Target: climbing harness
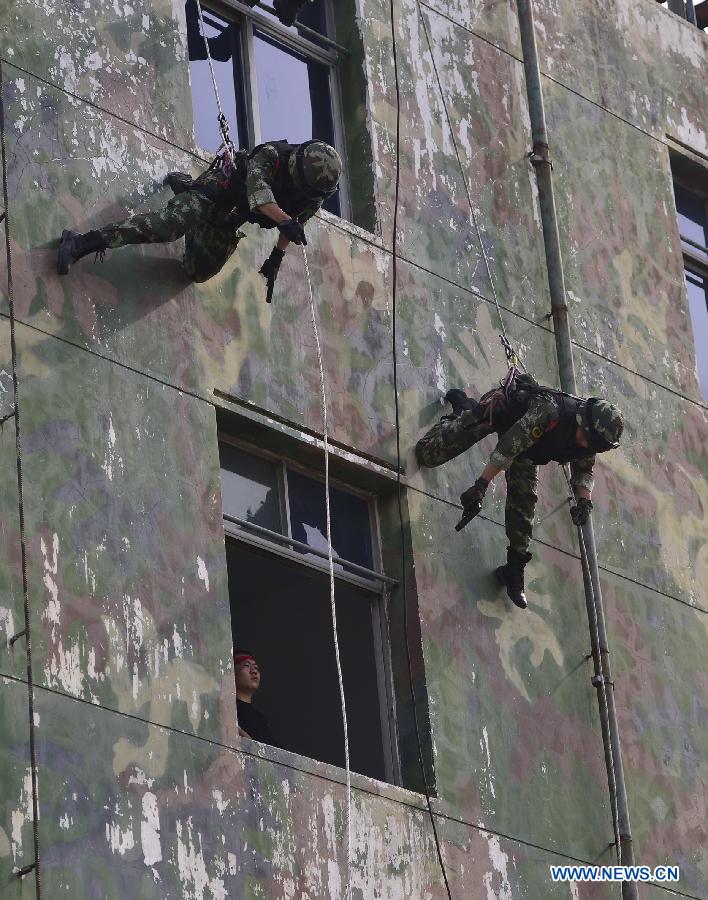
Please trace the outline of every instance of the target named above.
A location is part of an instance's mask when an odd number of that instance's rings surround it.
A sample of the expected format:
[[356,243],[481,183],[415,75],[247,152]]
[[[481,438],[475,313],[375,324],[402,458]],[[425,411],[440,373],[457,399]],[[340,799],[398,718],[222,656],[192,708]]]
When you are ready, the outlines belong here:
[[[582,526],[578,525],[577,530],[583,577],[591,599],[588,610],[592,632],[594,640],[591,647],[591,655],[594,665],[593,686],[599,689],[601,701],[602,730],[609,729],[609,708],[607,696],[607,686],[613,687],[613,684],[606,679],[603,672],[598,614],[595,591],[590,570]],[[621,864],[621,849],[617,789],[612,742],[608,740],[606,744],[606,755],[608,763],[610,798],[616,852],[618,865]],[[576,501],[571,479],[567,465],[561,463],[560,467],[565,478],[568,490],[567,500],[571,508]]]
[[333,550],[331,531],[329,468],[329,449],[326,383],[317,319],[317,315],[307,255],[305,246],[301,246],[307,284],[312,325],[316,348],[319,372],[325,468],[325,503],[327,552],[330,586],[330,601],[333,636],[343,724],[346,779],[346,818],[345,822],[347,855],[346,886],[345,899],[351,900],[351,862],[352,858],[351,835],[351,778],[347,716],[337,628]]

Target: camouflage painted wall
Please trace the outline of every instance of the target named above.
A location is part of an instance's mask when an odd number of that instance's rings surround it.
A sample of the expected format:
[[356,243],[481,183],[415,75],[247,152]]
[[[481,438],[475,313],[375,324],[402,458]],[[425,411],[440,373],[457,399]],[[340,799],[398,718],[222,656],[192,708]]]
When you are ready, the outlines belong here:
[[[5,0],[0,3],[10,237],[16,313],[39,785],[42,894],[44,898],[334,898],[344,896],[343,777],[338,770],[237,738],[214,405],[216,389],[310,430],[320,428],[317,376],[301,257],[288,253],[272,308],[265,305],[257,269],[271,238],[251,228],[236,257],[212,282],[191,286],[180,273],[178,245],[122,249],[97,266],[86,260],[61,281],[54,275],[56,240],[63,227],[85,229],[165,202],[162,176],[172,168],[200,169],[192,139],[183,3],[179,1]],[[503,557],[503,487],[496,486],[482,518],[456,536],[457,496],[480,473],[489,443],[437,471],[417,471],[411,448],[441,411],[440,396],[450,384],[483,391],[504,373],[493,288],[528,367],[543,381],[557,383],[541,235],[514,2],[397,1],[402,114],[399,294],[400,397],[416,593],[418,597],[443,850],[454,898],[611,898],[610,887],[549,884],[548,864],[563,860],[611,861],[611,825],[579,563],[557,471],[543,471],[527,613],[503,599],[490,573]],[[708,897],[707,710],[706,406],[698,385],[675,221],[667,135],[706,155],[708,37],[649,0],[563,3],[539,0],[536,11],[579,386],[617,400],[629,420],[623,448],[598,466],[595,517],[638,862],[680,864],[679,896]],[[309,226],[309,256],[319,308],[335,438],[389,464],[395,457],[391,354],[391,265],[395,99],[387,1],[358,0],[357,13],[367,93],[347,114],[368,125],[379,233],[374,234],[324,214]],[[24,623],[13,420],[0,430],[0,716],[0,896],[34,898],[34,879],[11,874],[33,858],[25,643],[7,644]],[[358,898],[440,898],[444,894],[422,798],[410,791],[355,777],[353,885]],[[0,323],[0,418],[11,410],[6,254],[2,252]],[[490,282],[470,215],[451,128],[491,266]],[[660,900],[672,892],[648,886],[640,896]]]

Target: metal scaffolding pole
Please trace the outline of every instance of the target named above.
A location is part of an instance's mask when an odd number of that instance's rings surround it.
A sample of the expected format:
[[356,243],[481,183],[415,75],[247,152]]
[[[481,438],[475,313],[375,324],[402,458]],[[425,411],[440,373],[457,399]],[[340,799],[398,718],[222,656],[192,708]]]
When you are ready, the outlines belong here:
[[[540,73],[531,0],[517,0],[525,76],[532,132],[532,151],[530,157],[536,172],[557,357],[561,388],[568,393],[577,394],[561,252]],[[634,858],[628,806],[609,657],[606,627],[592,521],[588,520],[582,531],[581,551],[584,573],[584,583],[594,665],[593,683],[597,690],[602,734],[611,800],[618,824],[620,865],[634,865]],[[622,900],[638,900],[637,883],[624,881],[622,885]]]

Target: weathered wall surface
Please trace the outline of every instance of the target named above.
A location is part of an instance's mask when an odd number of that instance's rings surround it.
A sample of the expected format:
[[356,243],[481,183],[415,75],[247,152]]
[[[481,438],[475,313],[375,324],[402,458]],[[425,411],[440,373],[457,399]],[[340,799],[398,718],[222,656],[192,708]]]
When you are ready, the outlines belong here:
[[[221,274],[204,285],[187,284],[179,265],[180,246],[125,247],[96,266],[86,259],[61,281],[55,274],[56,239],[65,226],[83,230],[166,202],[161,179],[172,168],[200,169],[192,142],[183,7],[180,1],[119,3],[0,2],[10,239],[17,330],[40,811],[38,826],[44,898],[342,898],[344,789],[339,771],[280,752],[241,746],[236,729],[213,391],[219,390],[309,429],[320,428],[317,376],[301,257],[288,253],[272,308],[265,305],[258,267],[272,240],[254,228]],[[490,574],[504,554],[502,485],[463,535],[453,533],[458,495],[478,474],[491,444],[476,448],[440,470],[418,471],[411,450],[417,438],[441,413],[440,396],[452,384],[482,392],[504,373],[494,293],[529,369],[542,381],[557,383],[535,182],[527,159],[530,137],[514,2],[397,3],[402,115],[398,317],[402,432],[443,850],[454,897],[604,900],[617,894],[608,888],[549,884],[548,864],[566,860],[611,861],[611,825],[579,565],[557,471],[543,470],[526,614],[510,607]],[[628,414],[624,447],[598,465],[595,517],[638,862],[680,864],[682,896],[707,897],[706,683],[706,408],[699,390],[676,231],[666,134],[707,153],[706,36],[650,1],[565,4],[543,0],[536,12],[580,390],[613,398]],[[335,438],[390,463],[395,457],[390,305],[395,103],[388,2],[359,0],[367,95],[355,114],[369,123],[379,235],[323,215],[309,226],[309,259],[318,300]],[[35,881],[10,874],[33,859],[25,643],[5,643],[24,623],[13,421],[0,433],[0,896],[35,898]],[[355,778],[353,887],[360,898],[440,898],[444,895],[424,806],[415,793]],[[9,388],[8,257],[2,250],[0,388]],[[487,272],[466,198],[465,180],[491,266]],[[11,410],[11,395],[0,389],[0,418]],[[673,895],[657,887],[641,890],[651,900]]]

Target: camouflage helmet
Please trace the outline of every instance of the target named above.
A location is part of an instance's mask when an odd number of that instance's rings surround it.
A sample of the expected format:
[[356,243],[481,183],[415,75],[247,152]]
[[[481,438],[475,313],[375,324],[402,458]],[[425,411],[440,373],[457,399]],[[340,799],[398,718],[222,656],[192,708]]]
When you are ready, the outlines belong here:
[[311,140],[299,145],[291,154],[288,161],[288,170],[298,190],[308,198],[321,200],[325,198],[336,190],[342,169],[341,159],[336,149],[324,142],[317,140]]
[[598,452],[602,452],[617,448],[624,428],[624,419],[620,410],[610,402],[597,398],[589,398],[586,403],[584,424],[588,433],[589,446]]

